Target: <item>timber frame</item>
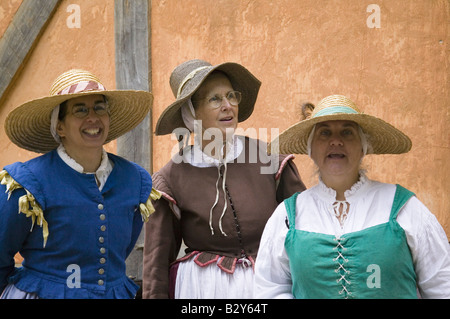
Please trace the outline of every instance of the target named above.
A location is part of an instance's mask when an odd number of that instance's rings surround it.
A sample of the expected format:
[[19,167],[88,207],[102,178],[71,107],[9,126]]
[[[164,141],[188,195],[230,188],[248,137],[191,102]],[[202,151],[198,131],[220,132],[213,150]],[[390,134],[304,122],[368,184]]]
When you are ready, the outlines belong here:
[[9,88],[25,65],[27,59],[34,48],[48,23],[59,5],[60,1],[56,0],[34,0],[32,1],[23,1],[0,41],[0,104],[1,104]]
[[[150,24],[151,0],[114,0],[115,69],[117,89],[126,89],[151,91],[151,69]],[[15,15],[0,41],[0,106],[8,90],[25,66],[28,58],[33,50],[61,1],[57,0],[24,0]],[[152,168],[151,153],[152,138],[151,125],[151,111],[144,120],[133,130],[117,139],[117,154],[140,165],[151,173]],[[127,261],[127,275],[137,283],[142,284],[143,231]]]
[[[114,22],[115,26],[115,55],[116,89],[129,89],[151,91],[151,47],[150,34],[151,8],[149,0],[115,0]],[[151,146],[152,142],[151,125],[151,113],[134,129],[117,139],[117,154],[142,166],[151,173]],[[142,280],[143,254],[144,242],[144,230],[139,237],[134,249],[126,261],[127,275],[141,286]],[[140,297],[139,292],[136,298]]]

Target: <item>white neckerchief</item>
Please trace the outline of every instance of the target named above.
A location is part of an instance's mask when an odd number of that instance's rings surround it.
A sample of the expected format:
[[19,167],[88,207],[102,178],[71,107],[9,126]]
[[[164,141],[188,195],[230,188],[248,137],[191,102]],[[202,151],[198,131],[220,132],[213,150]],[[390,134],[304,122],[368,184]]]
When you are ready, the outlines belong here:
[[221,160],[212,157],[204,153],[200,146],[197,142],[193,145],[190,145],[184,148],[183,151],[184,156],[183,161],[192,165],[196,167],[210,167],[219,166],[220,164],[227,163],[234,161],[242,153],[244,146],[242,138],[244,137],[240,136],[234,135],[232,140],[227,145],[227,150],[225,158]]
[[70,167],[79,173],[90,174],[94,174],[100,191],[102,190],[110,174],[113,169],[113,162],[109,158],[106,151],[103,148],[102,155],[102,160],[100,165],[96,172],[85,172],[83,167],[72,158],[68,155],[62,143],[57,149],[57,152],[61,159]]

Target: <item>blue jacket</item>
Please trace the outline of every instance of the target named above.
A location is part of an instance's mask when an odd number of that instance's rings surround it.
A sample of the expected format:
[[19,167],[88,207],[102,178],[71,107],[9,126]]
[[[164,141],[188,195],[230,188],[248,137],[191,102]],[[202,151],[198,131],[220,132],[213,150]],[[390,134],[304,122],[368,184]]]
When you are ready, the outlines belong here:
[[[115,165],[103,189],[99,191],[94,175],[81,174],[66,165],[54,150],[46,154],[24,163],[17,162],[4,168],[11,177],[23,187],[13,191],[9,199],[4,185],[0,185],[0,293],[9,282],[25,292],[33,292],[42,298],[133,298],[138,288],[126,275],[125,260],[132,250],[142,229],[142,220],[139,205],[146,202],[152,190],[151,176],[141,167],[113,154],[107,154]],[[30,192],[43,210],[49,233],[45,248],[43,241],[43,228],[35,224],[32,229],[32,219],[22,213],[18,214],[18,200],[25,192],[24,188]],[[18,250],[24,258],[23,267],[14,269],[14,255]]]

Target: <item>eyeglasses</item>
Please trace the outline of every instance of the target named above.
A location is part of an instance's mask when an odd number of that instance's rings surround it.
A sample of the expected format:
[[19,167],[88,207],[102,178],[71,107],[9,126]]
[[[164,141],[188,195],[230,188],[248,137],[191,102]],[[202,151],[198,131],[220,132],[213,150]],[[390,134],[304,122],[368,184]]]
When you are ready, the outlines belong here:
[[215,109],[219,108],[222,104],[224,98],[233,106],[238,106],[238,105],[241,101],[242,96],[241,92],[237,91],[231,91],[224,95],[225,96],[215,95],[213,96],[208,98],[198,99],[200,100],[204,100],[206,99],[209,107],[213,109]]
[[[76,117],[81,119],[87,117],[89,113],[91,108],[86,106],[82,104],[78,105],[74,105],[72,108],[72,114]],[[98,103],[93,106],[92,108],[97,115],[102,116],[108,114],[109,114],[109,108],[107,104],[108,103],[103,102],[102,103]]]

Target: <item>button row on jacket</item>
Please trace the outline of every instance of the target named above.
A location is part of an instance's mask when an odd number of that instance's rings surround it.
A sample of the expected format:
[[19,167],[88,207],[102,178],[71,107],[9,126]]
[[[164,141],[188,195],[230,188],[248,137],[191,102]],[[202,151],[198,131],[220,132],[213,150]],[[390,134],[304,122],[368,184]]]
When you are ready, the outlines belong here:
[[[104,221],[106,219],[106,215],[103,213],[99,215],[99,219],[102,221]],[[101,246],[99,250],[101,254],[105,254],[106,252],[106,248]],[[106,263],[106,259],[103,257],[102,256],[99,260],[100,264],[104,264]],[[105,272],[104,268],[99,268],[98,273],[99,275],[103,275]],[[97,282],[99,286],[103,286],[104,284],[104,280],[100,279]],[[101,231],[104,232],[106,231],[106,225],[101,225],[100,228]],[[105,241],[103,236],[101,236],[99,237],[99,241],[102,245],[104,242]],[[99,210],[103,210],[104,208],[103,204],[98,204],[98,208]]]

